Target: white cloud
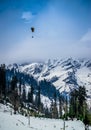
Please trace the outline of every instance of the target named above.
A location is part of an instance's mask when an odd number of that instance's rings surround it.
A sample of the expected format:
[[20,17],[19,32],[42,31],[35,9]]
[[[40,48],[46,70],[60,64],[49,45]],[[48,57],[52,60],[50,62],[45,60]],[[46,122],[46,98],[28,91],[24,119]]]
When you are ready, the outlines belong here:
[[22,16],[21,18],[27,21],[31,20],[33,17],[33,16],[32,12],[24,12],[23,11]]
[[80,41],[82,42],[86,42],[90,41],[91,43],[91,29],[89,29],[81,39]]
[[90,48],[91,50],[91,29],[89,29],[82,37],[80,40],[80,44],[87,48]]

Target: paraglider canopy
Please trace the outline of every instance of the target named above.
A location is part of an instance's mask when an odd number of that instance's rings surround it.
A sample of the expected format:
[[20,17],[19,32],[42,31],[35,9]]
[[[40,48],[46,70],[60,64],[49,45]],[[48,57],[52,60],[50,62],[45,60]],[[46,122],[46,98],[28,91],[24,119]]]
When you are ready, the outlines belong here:
[[[33,28],[35,27],[31,27],[31,29],[32,33],[33,33],[35,29]],[[34,37],[33,35],[32,38]]]
[[34,32],[34,27],[31,27],[31,31]]

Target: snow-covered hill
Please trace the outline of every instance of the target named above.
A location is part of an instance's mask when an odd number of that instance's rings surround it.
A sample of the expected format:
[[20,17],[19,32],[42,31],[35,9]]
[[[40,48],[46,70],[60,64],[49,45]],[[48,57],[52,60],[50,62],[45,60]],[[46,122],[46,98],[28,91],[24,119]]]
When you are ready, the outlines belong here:
[[[40,118],[30,117],[30,126],[29,123],[29,117],[25,117],[19,114],[16,115],[12,114],[14,115],[10,115],[10,108],[7,106],[0,104],[0,130],[8,130],[6,129],[11,130],[51,130],[49,129],[56,130],[63,130],[64,122],[63,120],[58,119],[54,119]],[[81,121],[76,121],[75,119],[74,121],[68,120],[70,121],[66,121],[65,124],[65,129],[68,130],[85,130],[84,125]]]
[[15,64],[7,66],[10,68],[10,69],[14,67],[15,68],[21,72],[31,75],[32,75],[39,81],[43,80],[45,79],[49,81],[58,89],[59,89],[60,93],[64,92],[65,90],[68,93],[70,93],[71,90],[80,86],[85,86],[87,91],[88,99],[88,103],[91,104],[91,60],[83,59],[77,59],[67,58],[69,59],[53,60],[49,60],[46,62],[32,63],[23,65],[19,65]]

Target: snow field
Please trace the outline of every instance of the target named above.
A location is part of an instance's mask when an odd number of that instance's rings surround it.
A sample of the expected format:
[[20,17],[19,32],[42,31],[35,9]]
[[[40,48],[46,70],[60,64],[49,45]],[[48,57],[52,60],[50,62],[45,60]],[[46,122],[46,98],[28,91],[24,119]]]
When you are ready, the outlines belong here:
[[[6,129],[11,130],[63,130],[64,122],[63,120],[58,119],[54,119],[40,118],[30,117],[30,126],[29,123],[29,117],[25,117],[19,114],[14,115],[14,114],[11,115],[9,110],[11,109],[7,106],[0,104],[0,130],[8,130]],[[73,120],[75,121],[68,120],[70,121],[65,121],[65,130],[85,130],[84,125],[81,121],[79,121]]]

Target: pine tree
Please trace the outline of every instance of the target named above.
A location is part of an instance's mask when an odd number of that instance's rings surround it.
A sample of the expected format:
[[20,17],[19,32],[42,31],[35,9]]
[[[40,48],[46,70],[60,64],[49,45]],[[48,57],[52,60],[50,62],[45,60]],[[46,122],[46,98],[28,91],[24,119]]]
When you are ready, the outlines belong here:
[[28,92],[28,102],[33,103],[33,90],[34,90],[32,86],[31,87]]
[[2,96],[2,93],[5,97],[6,93],[6,73],[5,64],[1,64],[0,71],[0,93]]
[[62,117],[62,98],[63,97],[59,96],[59,117]]
[[77,91],[76,89],[71,92],[70,97],[71,95],[70,102],[70,116],[72,117],[81,118],[79,119],[84,120],[85,116],[85,112],[87,108],[86,107],[86,98],[87,94],[86,96],[86,90],[84,86],[82,88],[81,85],[78,89]]
[[13,98],[14,110],[14,114],[16,114],[17,109],[18,111],[19,103],[19,98],[17,89],[15,89],[13,93]]
[[53,114],[54,118],[58,118],[58,114],[57,105],[57,95],[56,90],[54,94],[54,98],[53,109]]
[[51,113],[51,117],[54,118],[58,118],[58,113],[57,104],[54,100],[54,103],[52,100],[51,104],[50,113]]
[[77,110],[77,104],[78,94],[78,90],[74,89],[70,94],[70,112],[69,110],[70,116],[73,117],[71,118],[76,117],[78,111]]
[[25,88],[23,88],[22,99],[23,102],[26,102],[26,93]]
[[36,92],[35,103],[35,105],[38,109],[38,113],[39,112],[41,108],[40,109],[41,105],[41,101],[40,92],[40,86],[38,86],[38,90]]
[[30,98],[30,102],[33,103],[33,97],[34,89],[31,85],[31,93]]
[[58,117],[57,103],[55,101],[54,103],[53,106],[54,104],[53,109],[53,116],[56,120]]
[[[86,98],[87,94],[86,96],[86,90],[84,86],[82,88],[80,85],[79,90],[79,91],[78,95],[79,93],[78,97],[79,103],[78,109],[79,113],[82,117],[82,121],[85,117],[84,118],[84,114],[85,110],[84,112],[85,107],[84,109],[86,102]],[[81,105],[80,106],[80,104],[81,104]]]
[[37,93],[38,97],[37,103],[38,109],[39,111],[40,109],[41,100],[40,95],[40,86],[38,86],[38,95]]
[[11,91],[13,91],[17,88],[17,84],[18,80],[16,76],[16,75],[12,77],[11,84]]
[[68,108],[68,98],[66,94],[65,106],[65,119],[67,120]]
[[21,86],[22,82],[20,77],[19,82],[19,91],[21,97]]
[[2,97],[2,68],[0,66],[0,94]]
[[44,108],[45,117],[47,118],[50,117],[48,107],[46,105],[46,108]]
[[52,100],[50,108],[51,118],[53,118],[54,117],[53,112],[54,107],[53,102],[53,100]]
[[31,93],[32,92],[28,91],[28,101],[30,104],[31,100]]
[[17,86],[18,80],[16,75],[15,74],[12,78],[11,83],[11,91],[10,100],[14,107],[14,114],[16,114],[16,112],[18,109],[20,102],[20,98],[18,94],[18,91]]

